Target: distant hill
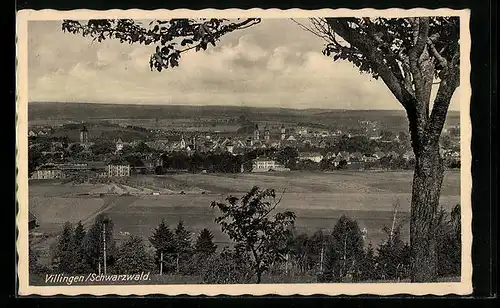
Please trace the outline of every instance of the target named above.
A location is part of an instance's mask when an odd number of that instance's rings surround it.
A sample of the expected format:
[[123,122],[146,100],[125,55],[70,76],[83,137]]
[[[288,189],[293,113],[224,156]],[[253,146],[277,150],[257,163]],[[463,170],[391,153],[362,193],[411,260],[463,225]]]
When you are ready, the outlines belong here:
[[[315,124],[327,126],[341,126],[352,125],[354,121],[365,120],[378,121],[388,128],[407,128],[406,113],[402,110],[347,110],[313,109],[264,108],[237,106],[198,106],[176,105],[153,105],[78,103],[44,102],[32,102],[28,104],[28,121],[45,121],[58,120],[89,121],[103,119],[210,119],[236,118],[243,117],[249,121],[260,122],[282,122],[300,124]],[[459,112],[450,111],[448,115],[448,120],[452,126],[459,122]]]

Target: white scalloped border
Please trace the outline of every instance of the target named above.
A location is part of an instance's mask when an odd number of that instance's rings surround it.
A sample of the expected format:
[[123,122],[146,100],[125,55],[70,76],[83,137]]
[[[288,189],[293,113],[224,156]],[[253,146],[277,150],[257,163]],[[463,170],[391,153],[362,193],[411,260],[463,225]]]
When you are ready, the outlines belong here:
[[[40,295],[44,296],[61,295],[148,295],[152,294],[171,295],[205,295],[209,296],[224,295],[346,295],[446,295],[450,294],[467,295],[472,294],[472,267],[471,263],[472,231],[471,226],[472,220],[471,197],[472,188],[471,167],[471,127],[469,111],[471,94],[470,81],[470,50],[471,40],[469,26],[470,10],[456,10],[445,8],[431,10],[422,8],[406,9],[334,9],[307,10],[297,9],[262,9],[256,8],[247,10],[237,9],[214,9],[192,10],[185,9],[167,10],[90,10],[86,9],[63,11],[49,9],[39,10],[22,10],[17,12],[16,33],[16,202],[18,209],[16,220],[18,234],[17,245],[18,260],[17,264],[19,295]],[[461,103],[461,155],[462,159],[461,178],[462,242],[462,275],[461,282],[447,283],[381,283],[341,284],[337,283],[327,284],[272,284],[222,285],[119,285],[65,286],[30,286],[28,276],[28,208],[27,139],[27,103],[28,99],[27,34],[28,21],[73,19],[126,18],[147,20],[165,18],[198,18],[202,17],[227,18],[259,17],[264,18],[304,18],[354,16],[372,17],[379,16],[389,17],[434,16],[461,16],[461,85],[460,89]]]

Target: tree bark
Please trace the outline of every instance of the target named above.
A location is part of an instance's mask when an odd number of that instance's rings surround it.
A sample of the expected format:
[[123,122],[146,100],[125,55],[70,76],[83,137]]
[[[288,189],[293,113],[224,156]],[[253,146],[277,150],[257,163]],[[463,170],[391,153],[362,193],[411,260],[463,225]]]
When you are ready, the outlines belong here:
[[257,278],[256,283],[256,284],[260,284],[261,280],[262,272],[259,268],[256,273]]
[[438,145],[424,146],[421,150],[416,153],[416,163],[413,180],[411,207],[410,238],[411,260],[411,282],[434,282],[437,278],[437,266],[436,243],[435,231],[436,227],[436,216],[439,204],[440,192],[443,179],[444,171],[443,161],[440,155]]

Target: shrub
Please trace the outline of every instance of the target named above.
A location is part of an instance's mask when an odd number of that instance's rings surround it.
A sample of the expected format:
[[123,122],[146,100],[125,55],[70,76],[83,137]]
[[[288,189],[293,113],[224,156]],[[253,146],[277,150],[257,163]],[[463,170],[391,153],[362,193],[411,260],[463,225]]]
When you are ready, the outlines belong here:
[[220,254],[212,254],[207,260],[206,266],[202,269],[202,278],[204,283],[213,284],[236,284],[249,283],[251,280],[254,273],[251,266],[248,261],[248,256],[239,254],[235,250],[231,250],[225,247]]

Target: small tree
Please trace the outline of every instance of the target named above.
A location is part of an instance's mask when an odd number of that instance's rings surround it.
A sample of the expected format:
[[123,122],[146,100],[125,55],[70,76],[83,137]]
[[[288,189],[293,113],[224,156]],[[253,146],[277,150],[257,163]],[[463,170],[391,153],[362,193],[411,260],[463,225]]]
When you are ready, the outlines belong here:
[[378,249],[378,260],[380,272],[383,279],[395,279],[399,280],[408,278],[410,263],[409,246],[401,238],[401,224],[397,224],[392,230],[386,227],[382,230],[387,233],[388,238],[386,242],[381,245]]
[[334,227],[328,244],[327,253],[325,279],[330,280],[341,281],[349,276],[354,280],[359,279],[358,274],[364,253],[363,249],[364,245],[361,231],[356,221],[344,215],[342,215]]
[[162,256],[163,258],[164,271],[169,271],[173,270],[174,259],[174,255],[176,251],[176,247],[174,238],[174,234],[172,232],[165,223],[163,219],[158,227],[154,230],[152,235],[149,239],[150,243],[152,244],[156,251],[155,261],[158,266],[160,266]]
[[119,248],[117,254],[116,266],[118,274],[132,274],[149,271],[154,268],[154,262],[151,256],[147,252],[143,240],[139,237],[131,235]]
[[106,229],[106,262],[107,266],[112,266],[116,249],[116,244],[113,235],[114,223],[104,214],[99,214],[95,219],[93,225],[90,227],[83,240],[83,247],[87,261],[87,264],[94,270],[98,270],[100,264],[103,265],[104,255],[104,238],[103,236],[104,224]]
[[180,220],[177,225],[174,231],[174,238],[176,247],[176,251],[181,254],[187,254],[191,252],[192,251],[191,242],[191,236],[190,232],[185,229],[184,224],[182,220]]
[[73,273],[73,265],[74,265],[72,245],[73,229],[72,225],[68,222],[66,222],[63,227],[62,231],[58,238],[58,242],[55,255],[56,259],[55,262],[59,271],[59,272],[68,274]]
[[459,276],[461,269],[461,255],[460,214],[460,206],[457,204],[452,210],[449,215],[442,207],[437,217],[437,237],[440,239],[437,246],[438,264],[438,275],[442,277],[451,276]]
[[187,274],[191,272],[191,270],[188,266],[192,256],[192,249],[191,236],[190,232],[185,229],[184,224],[182,220],[180,220],[177,225],[174,231],[175,248],[177,255],[177,270],[183,273],[183,274]]
[[194,250],[197,255],[202,255],[207,256],[212,254],[216,252],[217,247],[213,242],[213,235],[208,229],[204,228],[197,237],[195,245]]
[[205,228],[205,229],[201,230],[197,238],[194,246],[192,262],[194,266],[193,271],[198,273],[203,270],[211,256],[216,252],[217,246],[213,242],[213,234],[209,230]]
[[33,249],[32,245],[32,241],[30,237],[29,242],[29,248],[28,253],[29,263],[28,261],[29,273],[31,275],[36,275],[43,274],[48,272],[49,268],[39,263],[39,252]]
[[309,266],[314,267],[321,271],[324,271],[324,266],[325,264],[324,259],[326,255],[326,250],[325,248],[329,241],[329,235],[324,233],[322,230],[318,230],[310,237],[308,242],[310,254],[309,255]]
[[86,262],[85,251],[83,245],[84,240],[86,232],[83,226],[80,221],[79,221],[75,228],[72,239],[71,246],[73,257],[74,264],[73,265],[73,272],[77,274],[85,273],[90,270],[88,265]]
[[361,280],[364,281],[368,280],[372,281],[378,279],[379,279],[377,260],[375,253],[375,251],[371,243],[369,243],[367,248],[366,248],[360,269]]
[[272,263],[276,261],[283,261],[284,258],[283,253],[286,249],[288,230],[289,226],[293,225],[295,218],[295,214],[289,211],[276,213],[270,218],[272,211],[276,209],[282,198],[276,199],[276,193],[274,189],[261,190],[258,186],[254,186],[248,193],[241,198],[230,196],[226,199],[227,203],[221,202],[212,202],[212,208],[218,208],[222,214],[214,220],[221,226],[222,231],[228,235],[230,239],[236,243],[236,250],[250,254],[253,272],[256,276],[256,283],[261,283],[262,273],[267,270]]
[[277,154],[277,161],[282,164],[286,167],[291,168],[295,167],[296,162],[299,155],[298,151],[297,149],[293,147],[287,146]]

